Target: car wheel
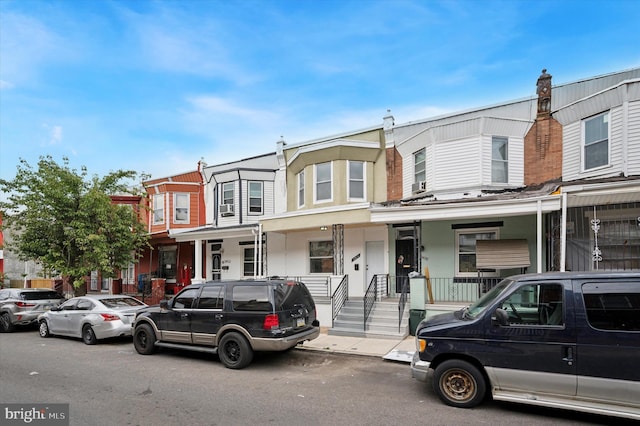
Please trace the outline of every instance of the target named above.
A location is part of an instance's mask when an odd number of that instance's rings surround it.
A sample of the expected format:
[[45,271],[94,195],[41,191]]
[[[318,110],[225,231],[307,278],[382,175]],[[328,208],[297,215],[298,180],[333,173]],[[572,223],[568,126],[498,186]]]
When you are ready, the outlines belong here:
[[39,335],[44,338],[46,338],[50,336],[50,330],[49,330],[47,322],[45,320],[41,320],[39,324]]
[[0,317],[0,332],[10,332],[14,331],[15,327],[15,325],[11,323],[11,321],[10,317],[8,313],[3,313]]
[[88,345],[93,345],[97,343],[97,339],[94,332],[92,328],[89,324],[87,324],[83,326],[82,333],[82,338],[84,343]]
[[225,367],[232,369],[241,369],[249,365],[253,358],[253,351],[246,339],[240,334],[235,332],[231,332],[222,336],[218,349],[218,354],[221,361]]
[[147,324],[143,324],[136,327],[134,332],[133,339],[134,346],[136,350],[139,354],[148,355],[154,353],[156,348],[155,343],[156,339],[155,334],[151,326]]
[[456,407],[463,408],[468,408],[476,406],[484,399],[486,391],[486,383],[484,378],[480,371],[474,366],[466,361],[458,360],[448,360],[439,365],[435,370],[433,384],[435,392],[445,404]]

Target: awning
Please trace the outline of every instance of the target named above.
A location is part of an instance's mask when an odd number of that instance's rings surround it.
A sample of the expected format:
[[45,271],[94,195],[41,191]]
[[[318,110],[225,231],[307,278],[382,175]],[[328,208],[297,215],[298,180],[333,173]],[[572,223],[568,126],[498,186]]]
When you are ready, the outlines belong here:
[[531,265],[528,244],[526,239],[506,239],[502,240],[476,240],[476,265],[477,269],[509,269],[529,267]]

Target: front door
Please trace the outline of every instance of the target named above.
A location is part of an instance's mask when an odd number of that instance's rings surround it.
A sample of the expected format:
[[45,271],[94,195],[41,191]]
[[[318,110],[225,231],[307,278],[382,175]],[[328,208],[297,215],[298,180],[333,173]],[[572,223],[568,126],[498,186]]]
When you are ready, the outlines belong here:
[[213,252],[212,255],[212,280],[216,281],[220,281],[221,277],[221,253],[219,252]]
[[158,322],[158,326],[162,334],[162,339],[171,342],[192,344],[191,333],[191,322],[193,311],[193,305],[198,296],[200,288],[191,288],[187,287],[172,299],[172,304],[171,309],[161,312]]
[[[384,241],[367,241],[365,249],[366,251],[366,280],[364,284],[363,293],[367,288],[374,276],[378,275],[382,275],[385,273],[384,264]],[[386,296],[386,289],[378,288],[379,295]]]

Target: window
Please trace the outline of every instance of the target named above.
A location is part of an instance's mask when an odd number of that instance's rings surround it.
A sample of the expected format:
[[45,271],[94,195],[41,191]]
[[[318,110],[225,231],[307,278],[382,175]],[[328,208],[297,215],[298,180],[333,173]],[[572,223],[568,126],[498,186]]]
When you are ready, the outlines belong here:
[[426,167],[425,169],[426,161],[426,152],[425,148],[423,148],[415,153],[414,154],[414,183],[426,181]]
[[189,194],[174,194],[174,223],[189,223]]
[[236,285],[233,289],[233,309],[236,311],[250,311],[273,312],[273,306],[269,297],[269,286],[245,285]]
[[[498,228],[486,228],[484,229],[462,229],[456,231],[456,276],[462,277],[469,276],[477,276],[476,259],[476,240],[487,240],[498,239],[499,233]],[[491,276],[496,274],[489,273],[485,276]]]
[[233,205],[234,203],[234,182],[228,182],[222,184],[222,203],[220,204],[228,204]]
[[640,331],[640,287],[637,282],[628,282],[616,283],[608,282],[604,284],[592,283],[584,284],[582,288],[587,317],[589,324],[596,329],[609,330]]
[[223,286],[219,285],[209,286],[204,287],[199,298],[197,309],[223,309],[224,303],[224,295]]
[[304,170],[297,174],[298,190],[298,207],[300,207],[304,206],[305,202],[305,175]]
[[504,137],[496,137],[495,135],[492,139],[492,183],[508,183],[508,138]]
[[324,163],[316,164],[314,168],[315,172],[316,189],[315,194],[315,201],[318,202],[327,201],[331,201],[332,197],[332,164],[333,163],[329,162]]
[[365,184],[364,180],[365,172],[365,163],[361,161],[348,161],[348,195],[349,199],[354,200],[365,200]]
[[164,194],[153,194],[153,224],[160,224],[164,223]]
[[180,293],[180,295],[176,297],[175,301],[172,308],[179,309],[191,309],[194,301],[197,297],[199,288],[194,288],[192,289],[188,289]]
[[333,273],[334,269],[334,263],[333,256],[334,252],[333,241],[311,241],[309,244],[310,273]]
[[520,288],[516,291],[506,300],[502,304],[502,309],[508,314],[508,324],[515,325],[560,326],[564,324],[563,301],[563,289],[562,285],[555,283],[546,283],[544,284],[536,284],[526,285]]
[[609,161],[609,146],[608,142],[609,138],[609,112],[585,120],[583,123],[584,145],[584,170],[587,170],[602,166],[607,165]]
[[121,274],[122,284],[136,284],[135,269],[135,264],[131,262],[131,263],[128,264],[126,268],[122,269],[120,272]]
[[249,202],[249,214],[254,214],[256,215],[263,214],[263,182],[248,182]]
[[251,248],[244,248],[243,271],[243,275],[246,277],[250,276],[254,276],[254,270],[255,250],[252,246]]

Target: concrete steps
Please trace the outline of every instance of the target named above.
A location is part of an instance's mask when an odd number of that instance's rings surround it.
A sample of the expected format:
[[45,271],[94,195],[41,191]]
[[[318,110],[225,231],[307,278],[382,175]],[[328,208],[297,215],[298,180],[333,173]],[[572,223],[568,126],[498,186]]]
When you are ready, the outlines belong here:
[[376,302],[371,312],[365,328],[363,323],[364,313],[364,304],[362,299],[347,300],[347,302],[333,322],[333,327],[328,329],[328,335],[334,335],[360,337],[391,338],[395,339],[406,337],[409,333],[409,307],[407,303],[400,328],[398,326],[398,304],[397,300],[385,301],[380,301]]

